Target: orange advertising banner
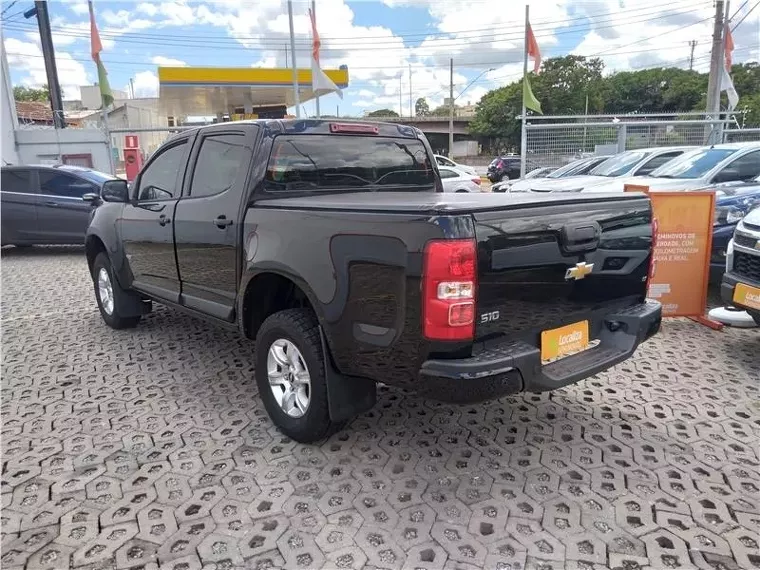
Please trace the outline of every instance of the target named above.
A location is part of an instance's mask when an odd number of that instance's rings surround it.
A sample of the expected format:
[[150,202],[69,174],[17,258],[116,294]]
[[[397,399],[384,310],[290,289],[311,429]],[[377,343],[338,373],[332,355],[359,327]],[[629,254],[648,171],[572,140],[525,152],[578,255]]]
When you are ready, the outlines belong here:
[[653,192],[649,194],[652,202],[653,215],[657,222],[653,264],[649,283],[648,296],[661,302],[663,307],[663,316],[702,317],[706,309],[709,269],[715,201],[714,191],[694,192]]

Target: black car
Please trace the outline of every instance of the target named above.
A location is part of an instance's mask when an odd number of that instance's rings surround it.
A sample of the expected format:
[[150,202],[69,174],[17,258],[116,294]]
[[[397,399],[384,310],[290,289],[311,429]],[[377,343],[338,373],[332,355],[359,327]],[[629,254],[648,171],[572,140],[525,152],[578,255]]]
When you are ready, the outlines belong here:
[[[643,194],[561,195],[445,194],[431,148],[420,131],[403,125],[321,120],[263,120],[212,125],[179,133],[155,152],[129,189],[125,181],[107,181],[87,232],[86,253],[101,317],[111,328],[134,328],[155,301],[237,331],[256,343],[254,369],[259,395],[275,424],[288,436],[303,443],[318,440],[376,402],[376,381],[412,390],[440,399],[460,403],[482,401],[521,391],[548,391],[574,383],[624,360],[660,327],[661,305],[645,300],[651,254],[651,200]],[[607,263],[622,256],[627,260],[622,269]]]
[[[509,155],[495,158],[489,165],[487,171],[487,176],[490,181],[494,183],[509,179],[515,179],[520,178],[521,161],[521,157],[516,155]],[[526,172],[533,170],[534,166],[529,163],[526,166]]]
[[0,183],[1,245],[13,244],[19,246],[42,244],[83,244],[93,202],[98,199],[103,183],[116,178],[108,174],[86,168],[68,165],[44,166],[2,166]]

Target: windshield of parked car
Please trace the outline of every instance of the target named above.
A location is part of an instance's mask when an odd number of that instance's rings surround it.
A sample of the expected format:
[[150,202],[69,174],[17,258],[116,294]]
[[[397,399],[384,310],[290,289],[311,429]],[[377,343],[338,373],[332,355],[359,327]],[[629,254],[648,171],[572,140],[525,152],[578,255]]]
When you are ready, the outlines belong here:
[[627,151],[612,157],[611,157],[592,169],[588,174],[592,175],[610,177],[617,177],[626,174],[632,167],[652,153],[644,151]]
[[650,173],[650,177],[687,179],[700,178],[704,176],[717,165],[722,161],[737,151],[737,149],[715,148],[705,148],[689,153],[687,153],[668,162]]
[[432,190],[435,186],[435,174],[425,147],[421,141],[414,139],[328,135],[309,135],[291,136],[281,135],[275,139],[265,178],[265,189],[271,192],[294,191],[321,191],[358,189],[403,191],[408,190]]
[[546,176],[549,178],[560,178],[577,174],[582,173],[589,164],[596,159],[580,159],[572,162],[555,170]]

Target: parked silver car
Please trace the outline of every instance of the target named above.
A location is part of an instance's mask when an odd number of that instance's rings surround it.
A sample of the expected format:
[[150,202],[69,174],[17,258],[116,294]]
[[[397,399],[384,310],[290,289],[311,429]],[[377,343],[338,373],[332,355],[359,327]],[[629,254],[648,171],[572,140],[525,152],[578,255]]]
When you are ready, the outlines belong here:
[[68,165],[36,166],[4,166],[0,171],[0,224],[2,245],[67,244],[83,244],[86,230],[93,204],[99,198],[102,185],[105,181],[115,179],[111,175],[90,169]]

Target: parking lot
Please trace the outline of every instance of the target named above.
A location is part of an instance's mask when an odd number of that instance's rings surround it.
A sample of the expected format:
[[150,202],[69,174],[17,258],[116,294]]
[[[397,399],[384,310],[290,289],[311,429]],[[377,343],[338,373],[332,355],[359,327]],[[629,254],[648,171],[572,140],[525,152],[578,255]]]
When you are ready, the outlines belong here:
[[381,387],[376,408],[318,446],[298,445],[277,434],[256,395],[251,342],[160,307],[133,331],[111,331],[100,320],[81,248],[42,248],[2,250],[3,361],[2,366],[2,568],[132,568],[188,570],[204,568],[381,568],[512,569],[673,568],[736,569],[760,568],[760,470],[757,451],[760,432],[760,333],[756,330],[714,331],[682,318],[665,322],[662,333],[625,363],[577,385],[548,394],[528,394],[474,406],[444,405]]

